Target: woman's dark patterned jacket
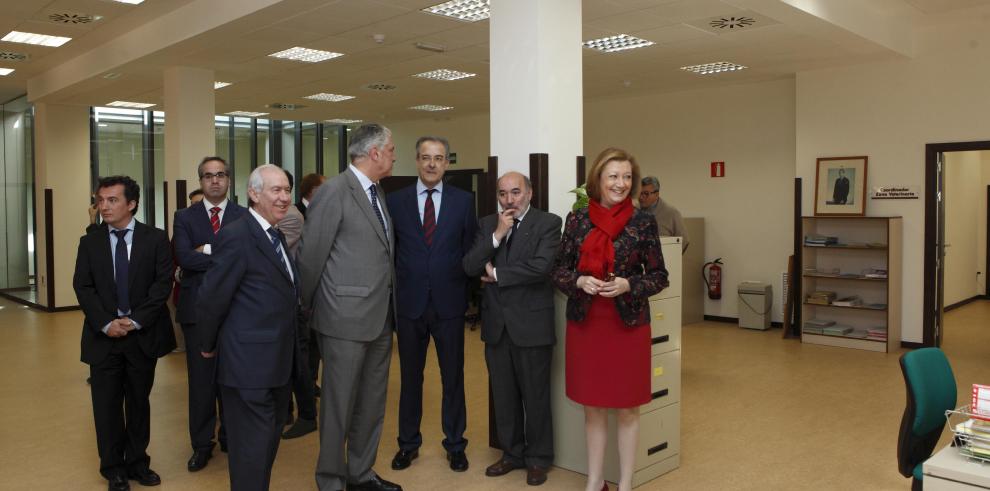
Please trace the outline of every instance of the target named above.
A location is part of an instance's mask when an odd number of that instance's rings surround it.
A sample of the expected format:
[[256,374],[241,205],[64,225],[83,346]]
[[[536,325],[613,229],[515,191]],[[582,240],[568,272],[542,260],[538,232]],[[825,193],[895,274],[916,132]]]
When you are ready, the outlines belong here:
[[[636,209],[623,230],[614,242],[615,252],[615,274],[628,280],[631,291],[615,298],[615,303],[622,321],[629,326],[637,326],[650,323],[649,298],[668,286],[668,273],[664,265],[656,221],[652,214]],[[583,320],[594,298],[576,286],[576,281],[581,274],[577,271],[581,244],[593,227],[587,207],[568,214],[560,246],[550,278],[555,286],[568,297],[566,315],[568,320],[579,321]]]

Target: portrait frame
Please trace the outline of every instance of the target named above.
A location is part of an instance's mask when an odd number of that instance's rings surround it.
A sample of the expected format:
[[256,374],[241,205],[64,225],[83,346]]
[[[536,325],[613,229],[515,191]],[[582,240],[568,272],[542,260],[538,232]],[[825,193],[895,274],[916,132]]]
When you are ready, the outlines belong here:
[[815,189],[815,216],[864,216],[866,199],[868,156],[852,156],[850,157],[826,157],[817,159]]

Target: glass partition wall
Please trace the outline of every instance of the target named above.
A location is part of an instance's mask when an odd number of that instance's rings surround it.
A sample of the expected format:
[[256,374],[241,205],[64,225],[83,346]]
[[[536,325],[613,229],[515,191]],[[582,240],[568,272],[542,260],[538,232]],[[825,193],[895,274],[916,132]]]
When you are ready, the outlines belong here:
[[0,238],[0,292],[30,302],[36,302],[35,277],[35,212],[33,144],[34,116],[33,106],[27,102],[25,96],[0,105],[0,185],[0,201],[3,205],[0,214],[0,229],[4,232]]

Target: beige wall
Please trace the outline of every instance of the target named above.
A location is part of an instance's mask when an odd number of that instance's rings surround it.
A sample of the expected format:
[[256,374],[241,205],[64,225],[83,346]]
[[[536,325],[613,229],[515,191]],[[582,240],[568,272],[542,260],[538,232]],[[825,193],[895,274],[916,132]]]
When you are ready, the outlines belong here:
[[[61,307],[78,305],[72,286],[72,279],[79,240],[89,222],[86,208],[90,202],[90,191],[89,107],[83,106],[69,106],[39,103],[35,107],[36,189],[38,272],[37,276],[38,304],[49,305],[47,294],[47,284],[53,274],[55,279],[54,307]],[[46,246],[44,204],[44,192],[45,188],[53,190],[54,272],[47,271],[45,257]]]
[[[774,287],[774,320],[780,320],[780,275],[785,269],[791,249],[791,229],[794,141],[794,80],[768,82],[709,90],[642,96],[587,102],[585,106],[585,151],[590,161],[605,146],[622,146],[634,153],[646,173],[658,175],[662,183],[662,196],[688,217],[704,217],[706,230],[705,258],[722,257],[725,262],[723,296],[718,302],[706,299],[705,314],[730,317],[738,316],[736,286],[740,281],[769,281]],[[487,113],[457,118],[413,121],[390,125],[398,149],[394,175],[415,175],[414,142],[419,135],[434,134],[448,137],[460,163],[450,168],[483,168],[487,167],[488,119]],[[709,177],[709,161],[726,161],[726,177],[715,179]]]
[[977,209],[978,213],[977,224],[977,269],[980,273],[977,289],[977,294],[983,295],[987,295],[986,286],[987,268],[986,259],[988,234],[987,225],[987,190],[990,185],[990,151],[983,151],[981,154],[981,178]]
[[[737,285],[743,281],[760,281],[770,283],[774,291],[773,320],[780,320],[780,278],[792,249],[792,227],[795,127],[794,80],[781,80],[713,89],[587,102],[585,110],[585,146],[589,169],[597,153],[607,146],[624,147],[635,155],[645,175],[656,175],[661,183],[661,197],[680,210],[684,217],[705,217],[705,258],[709,261],[719,257],[724,259],[722,300],[705,299],[705,315],[738,317]],[[725,178],[710,178],[710,161],[725,161]],[[700,274],[699,270],[684,274]]]
[[[913,59],[798,73],[797,79],[796,166],[798,176],[803,178],[805,214],[812,212],[816,157],[869,155],[869,185],[924,185],[924,152],[926,143],[986,140],[990,131],[990,98],[986,97],[987,82],[990,78],[990,64],[973,60],[990,60],[990,32],[975,18],[971,26],[953,26],[953,30],[924,32],[918,41],[918,55]],[[924,200],[871,201],[866,202],[868,216],[904,216],[904,234],[902,340],[912,342],[922,342]]]
[[[950,305],[968,299],[979,294],[977,273],[980,269],[978,244],[984,239],[979,232],[979,224],[981,215],[985,217],[985,188],[982,184],[984,180],[982,173],[983,157],[984,152],[974,151],[972,152],[946,152],[944,161],[945,189],[945,231],[946,253],[944,263],[944,305]],[[984,212],[980,214],[981,204]]]

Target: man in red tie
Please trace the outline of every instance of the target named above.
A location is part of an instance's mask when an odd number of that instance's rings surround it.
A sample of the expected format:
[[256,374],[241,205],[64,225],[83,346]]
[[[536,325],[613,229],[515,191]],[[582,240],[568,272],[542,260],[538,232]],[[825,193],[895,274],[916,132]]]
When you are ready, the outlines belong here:
[[466,414],[463,373],[464,357],[464,316],[467,306],[467,276],[460,265],[474,238],[478,226],[473,194],[442,181],[449,162],[449,144],[445,138],[427,136],[419,139],[416,146],[416,160],[419,178],[416,184],[387,195],[387,202],[394,223],[395,249],[397,338],[401,369],[398,450],[391,464],[394,470],[406,469],[416,457],[423,440],[420,430],[422,415],[422,389],[427,350],[431,337],[436,347],[443,390],[441,407],[442,427],[445,437],[442,443],[447,453],[448,466],[455,472],[467,471],[468,462],[465,452],[467,441],[464,437]]
[[[203,200],[175,213],[173,223],[173,241],[177,264],[181,269],[181,286],[175,319],[181,324],[187,348],[201,346],[201,334],[197,328],[195,304],[204,274],[212,264],[213,245],[218,243],[217,236],[227,225],[247,213],[246,209],[227,199],[230,182],[229,170],[226,162],[220,157],[205,157],[198,166],[200,185],[204,195]],[[197,349],[186,349],[187,358],[189,401],[189,429],[192,447],[194,452],[187,465],[189,472],[195,472],[205,467],[211,457],[219,413],[220,427],[217,437],[222,451],[226,451],[226,437],[223,425],[222,409],[215,379],[216,359],[207,359],[200,356]]]

